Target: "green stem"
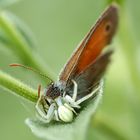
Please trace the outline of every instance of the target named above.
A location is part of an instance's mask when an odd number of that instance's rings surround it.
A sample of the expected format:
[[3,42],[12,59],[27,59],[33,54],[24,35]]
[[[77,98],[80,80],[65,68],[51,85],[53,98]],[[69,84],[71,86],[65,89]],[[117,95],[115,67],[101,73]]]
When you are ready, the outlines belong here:
[[30,101],[35,102],[36,102],[38,98],[37,94],[37,90],[35,90],[19,81],[10,76],[5,73],[1,71],[0,72],[0,86],[2,86],[2,87],[11,91],[15,93],[15,94],[20,96]]

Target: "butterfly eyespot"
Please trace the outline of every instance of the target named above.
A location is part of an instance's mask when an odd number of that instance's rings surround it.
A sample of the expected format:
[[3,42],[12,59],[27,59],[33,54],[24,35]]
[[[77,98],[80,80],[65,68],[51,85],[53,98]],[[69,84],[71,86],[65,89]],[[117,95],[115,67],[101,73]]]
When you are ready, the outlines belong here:
[[109,32],[111,29],[111,24],[109,22],[107,25],[106,23],[105,30],[107,32]]

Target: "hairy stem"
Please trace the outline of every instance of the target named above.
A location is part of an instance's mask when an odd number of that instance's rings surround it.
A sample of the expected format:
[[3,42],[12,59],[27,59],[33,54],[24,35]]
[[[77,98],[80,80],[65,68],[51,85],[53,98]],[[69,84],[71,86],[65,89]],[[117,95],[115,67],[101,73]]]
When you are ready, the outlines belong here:
[[18,95],[30,101],[35,102],[36,102],[38,98],[37,94],[37,90],[35,90],[28,86],[17,80],[5,73],[1,71],[0,72],[0,86],[6,89],[11,91],[17,95]]

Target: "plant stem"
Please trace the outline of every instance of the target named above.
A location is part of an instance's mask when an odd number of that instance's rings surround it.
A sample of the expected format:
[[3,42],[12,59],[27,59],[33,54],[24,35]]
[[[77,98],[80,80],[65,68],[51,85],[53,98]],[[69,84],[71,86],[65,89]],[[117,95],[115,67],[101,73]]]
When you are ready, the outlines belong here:
[[5,73],[1,71],[0,72],[0,86],[2,86],[2,87],[11,91],[15,93],[15,94],[20,96],[30,101],[35,102],[36,102],[38,98],[37,93],[37,91],[28,86],[17,80]]

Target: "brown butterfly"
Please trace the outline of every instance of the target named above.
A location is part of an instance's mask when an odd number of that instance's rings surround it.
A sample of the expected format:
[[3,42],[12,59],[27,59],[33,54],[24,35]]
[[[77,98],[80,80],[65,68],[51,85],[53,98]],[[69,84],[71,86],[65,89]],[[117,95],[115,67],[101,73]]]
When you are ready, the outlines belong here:
[[[70,122],[73,120],[74,114],[77,115],[78,110],[80,110],[82,103],[86,101],[95,97],[100,89],[102,77],[109,63],[112,51],[107,51],[104,53],[102,52],[105,47],[110,43],[116,31],[118,23],[118,10],[116,5],[110,5],[105,12],[104,12],[96,23],[85,37],[71,57],[60,74],[58,81],[51,83],[46,89],[43,95],[40,95],[40,85],[38,89],[39,98],[37,103],[36,108],[38,112],[45,122],[49,122],[53,120],[61,121],[66,122]],[[22,66],[21,64],[17,65],[15,64],[11,66]]]

